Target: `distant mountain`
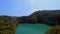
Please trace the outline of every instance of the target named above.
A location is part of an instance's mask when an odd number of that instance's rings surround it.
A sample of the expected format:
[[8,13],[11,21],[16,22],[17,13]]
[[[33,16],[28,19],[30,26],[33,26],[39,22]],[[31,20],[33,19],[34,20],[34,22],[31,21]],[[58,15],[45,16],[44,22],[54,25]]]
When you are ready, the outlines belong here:
[[36,11],[30,15],[29,16],[25,16],[19,17],[19,19],[20,23],[22,19],[22,22],[27,23],[35,24],[38,23],[42,23],[50,25],[56,25],[56,24],[60,25],[60,10],[41,10],[43,11],[37,10],[39,11]]

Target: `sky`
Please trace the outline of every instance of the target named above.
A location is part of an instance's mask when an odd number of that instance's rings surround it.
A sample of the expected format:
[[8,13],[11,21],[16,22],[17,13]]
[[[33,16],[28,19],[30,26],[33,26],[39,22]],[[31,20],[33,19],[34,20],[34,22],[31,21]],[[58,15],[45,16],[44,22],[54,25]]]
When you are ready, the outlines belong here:
[[13,16],[25,16],[29,15],[37,10],[52,10],[59,9],[60,11],[60,0],[0,0],[0,15],[4,15]]

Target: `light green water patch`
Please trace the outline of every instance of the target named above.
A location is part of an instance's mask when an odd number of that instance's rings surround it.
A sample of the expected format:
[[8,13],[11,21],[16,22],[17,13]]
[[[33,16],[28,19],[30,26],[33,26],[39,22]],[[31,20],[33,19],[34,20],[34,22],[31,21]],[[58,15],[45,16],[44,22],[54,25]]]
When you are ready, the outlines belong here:
[[16,29],[15,34],[44,34],[44,33],[47,29],[51,27],[52,26],[50,26],[43,24],[19,24]]

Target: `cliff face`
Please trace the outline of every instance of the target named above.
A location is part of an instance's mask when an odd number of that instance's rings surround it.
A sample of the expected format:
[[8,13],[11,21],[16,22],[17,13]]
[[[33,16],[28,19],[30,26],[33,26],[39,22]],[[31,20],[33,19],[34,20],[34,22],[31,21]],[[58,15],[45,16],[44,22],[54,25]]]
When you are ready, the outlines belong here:
[[[60,10],[54,10],[48,11],[50,10],[45,10],[43,11],[37,11],[30,15],[30,17],[35,19],[37,22],[38,23],[44,23],[49,25],[53,25],[58,24],[60,25],[59,21],[60,23]],[[36,18],[34,18],[34,17],[35,17]]]
[[43,23],[49,25],[56,25],[56,24],[60,25],[60,10],[46,10],[40,11],[41,10],[37,11],[28,16],[22,16],[22,19],[20,16],[21,19],[18,21],[22,22],[20,20],[24,21],[24,23],[33,23],[31,24],[39,23]]

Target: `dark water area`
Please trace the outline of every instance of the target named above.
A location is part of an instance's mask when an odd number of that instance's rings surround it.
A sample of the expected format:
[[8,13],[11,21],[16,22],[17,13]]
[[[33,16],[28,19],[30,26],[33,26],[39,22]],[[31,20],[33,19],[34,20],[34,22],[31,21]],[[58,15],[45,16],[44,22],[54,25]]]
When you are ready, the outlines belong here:
[[53,26],[49,26],[44,24],[19,24],[16,28],[15,34],[44,34],[44,32],[48,29],[52,27]]

